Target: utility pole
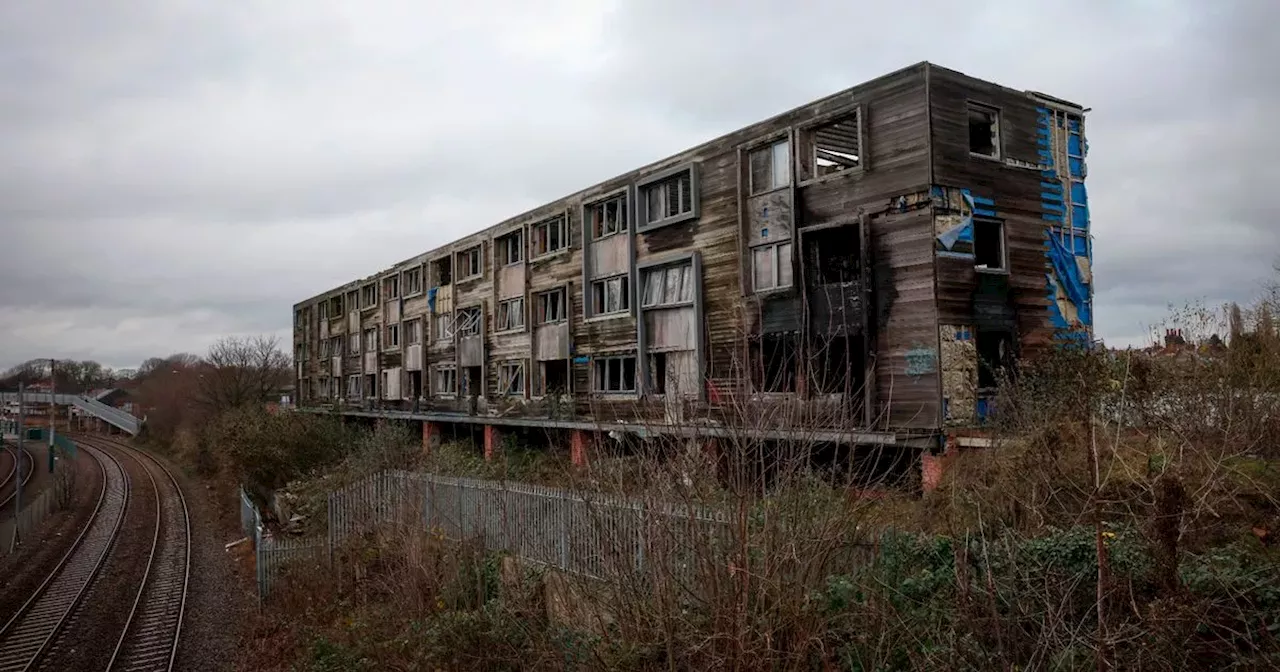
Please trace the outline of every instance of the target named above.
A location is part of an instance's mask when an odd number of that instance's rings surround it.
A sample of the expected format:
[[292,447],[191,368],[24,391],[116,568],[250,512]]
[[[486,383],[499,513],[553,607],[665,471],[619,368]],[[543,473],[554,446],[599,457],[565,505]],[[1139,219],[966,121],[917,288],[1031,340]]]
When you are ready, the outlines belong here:
[[[22,463],[22,456],[25,440],[25,382],[19,382],[18,399],[18,414],[17,451],[15,455],[15,476],[14,518],[15,522],[13,536],[10,542],[10,552],[17,544],[18,527],[17,522],[22,503],[22,486],[23,482]],[[34,469],[34,463],[30,466]]]
[[55,431],[57,416],[56,391],[56,370],[55,372],[56,360],[50,357],[50,421],[48,437],[48,457],[49,470],[52,474],[54,467],[54,457]]

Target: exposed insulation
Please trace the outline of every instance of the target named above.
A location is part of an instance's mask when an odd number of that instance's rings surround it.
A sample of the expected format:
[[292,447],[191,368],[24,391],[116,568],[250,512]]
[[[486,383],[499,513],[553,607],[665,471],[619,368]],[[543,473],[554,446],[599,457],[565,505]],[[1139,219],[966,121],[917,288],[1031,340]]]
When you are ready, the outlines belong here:
[[977,350],[972,327],[965,325],[940,325],[939,332],[944,419],[947,424],[973,424],[976,416],[977,382]]

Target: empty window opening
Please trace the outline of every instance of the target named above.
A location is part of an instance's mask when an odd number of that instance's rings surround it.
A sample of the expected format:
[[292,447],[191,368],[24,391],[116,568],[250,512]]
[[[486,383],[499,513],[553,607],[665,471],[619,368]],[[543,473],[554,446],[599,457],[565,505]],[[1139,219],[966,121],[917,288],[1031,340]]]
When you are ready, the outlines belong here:
[[361,308],[366,309],[374,307],[378,304],[378,290],[376,285],[371,283],[362,287],[361,292]]
[[858,226],[843,226],[805,233],[804,240],[806,251],[806,274],[815,285],[836,285],[856,282],[861,279],[861,244]]
[[693,302],[695,285],[691,261],[679,264],[644,270],[644,286],[642,307],[653,307],[688,304]]
[[790,149],[788,140],[782,140],[754,150],[749,153],[749,183],[751,196],[790,185]]
[[981,105],[971,103],[968,107],[969,150],[971,154],[999,158],[999,114],[996,109]]
[[453,340],[453,316],[447,312],[436,316],[435,321],[435,338],[440,341],[447,342]]
[[598,357],[593,360],[593,391],[600,393],[621,393],[636,392],[636,356],[611,356],[609,357]]
[[350,399],[358,399],[361,394],[361,377],[358,375],[352,375],[347,377],[347,397]]
[[499,385],[500,393],[509,396],[523,396],[525,390],[524,375],[524,365],[522,361],[503,362],[499,369]]
[[657,395],[665,395],[667,391],[667,353],[659,352],[650,355],[650,363],[651,393]]
[[459,309],[456,316],[455,333],[460,337],[464,337],[477,336],[481,334],[481,318],[482,314],[479,306],[473,306],[467,308]]
[[799,352],[796,335],[791,334],[764,334],[752,343],[754,351],[754,363],[752,375],[755,390],[768,393],[795,393],[799,359]]
[[625,275],[622,275],[595,281],[592,284],[592,315],[606,315],[624,312],[630,310],[629,295],[629,278]]
[[793,286],[793,276],[792,246],[790,242],[783,242],[774,244],[759,246],[752,248],[752,275],[753,287],[755,291],[762,291]]
[[387,300],[394,300],[400,298],[400,277],[397,275],[384,279],[384,295]]
[[1012,351],[1012,334],[1006,331],[996,331],[976,330],[974,335],[978,361],[978,388],[983,389],[992,389],[997,387],[1001,379],[1011,373]]
[[644,220],[647,225],[659,224],[666,220],[672,219],[693,213],[692,168],[673,176],[645,185],[642,189],[642,197],[646,212]]
[[531,241],[532,245],[531,256],[536,257],[550,254],[567,248],[567,229],[564,215],[531,226]]
[[591,228],[593,240],[598,240],[618,233],[627,229],[626,202],[625,194],[621,194],[587,206],[587,217]]
[[437,366],[435,370],[434,393],[437,395],[450,396],[457,393],[458,378],[458,374],[456,366],[451,365]]
[[991,220],[974,219],[973,226],[974,252],[975,256],[974,263],[977,268],[985,270],[1006,270],[1006,262],[1004,228],[1003,222]]
[[525,322],[524,298],[516,298],[500,302],[497,318],[496,331],[508,331],[523,330]]
[[464,367],[460,382],[462,386],[460,393],[466,396],[475,397],[483,394],[482,373],[482,367],[478,366]]
[[510,265],[519,263],[524,260],[523,247],[523,236],[521,231],[516,231],[498,238],[495,242],[498,253],[498,263],[502,265]]
[[812,162],[812,173],[815,178],[857,167],[861,165],[860,127],[858,114],[854,113],[834,122],[818,127],[812,131],[813,153]]
[[412,296],[423,292],[422,273],[421,266],[404,271],[404,275],[403,288],[405,296]]
[[386,327],[386,334],[385,343],[387,348],[398,348],[400,344],[400,324],[391,324]]
[[376,399],[378,396],[378,378],[377,374],[368,374],[364,376],[364,385],[365,383],[364,394],[365,398]]
[[567,317],[566,293],[563,288],[537,294],[537,307],[538,313],[537,320],[539,324],[545,324],[563,322]]
[[433,286],[440,287],[447,286],[452,283],[452,260],[448,257],[431,262],[432,280]]
[[422,321],[416,319],[404,322],[405,341],[407,345],[419,345],[422,341]]
[[570,382],[570,364],[568,359],[544,361],[540,363],[541,374],[540,379],[541,386],[540,395],[562,395],[568,393]]
[[352,290],[347,293],[345,306],[346,305],[349,311],[354,311],[358,310],[360,304],[358,303],[359,295],[358,290]]
[[470,279],[482,275],[483,269],[481,251],[481,246],[476,246],[462,251],[457,254],[458,274],[460,280]]
[[342,316],[343,312],[343,296],[335,296],[330,299],[328,313],[333,318],[337,318]]
[[836,394],[853,395],[861,392],[863,373],[862,369],[861,338],[834,337],[817,341],[811,347],[811,360],[812,370],[810,376],[813,381],[815,391],[821,394]]
[[416,400],[423,396],[422,371],[410,371],[408,374],[408,389],[410,398]]

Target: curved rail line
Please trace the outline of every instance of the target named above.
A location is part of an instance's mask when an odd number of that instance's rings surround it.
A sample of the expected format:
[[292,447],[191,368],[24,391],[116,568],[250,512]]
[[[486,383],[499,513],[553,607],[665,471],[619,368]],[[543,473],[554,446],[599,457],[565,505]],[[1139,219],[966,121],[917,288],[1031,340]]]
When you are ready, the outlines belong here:
[[86,445],[84,450],[97,461],[102,475],[102,487],[97,502],[88,522],[67,552],[33,594],[0,629],[0,672],[23,671],[31,669],[48,649],[61,628],[78,605],[108,556],[119,532],[130,493],[129,478],[120,463],[112,455]]
[[[0,492],[4,492],[10,489],[14,484],[15,478],[19,472],[19,463],[24,459],[28,466],[22,478],[22,484],[25,489],[35,471],[35,461],[29,450],[24,447],[20,450],[12,447],[6,447],[6,451],[14,455],[14,467],[0,484]],[[2,513],[7,505],[11,504],[17,494],[16,487],[12,487],[13,491],[2,499],[0,499],[0,513]]]
[[152,477],[157,496],[156,530],[142,584],[135,599],[125,628],[121,635],[107,669],[114,670],[170,672],[175,664],[185,611],[190,572],[190,519],[187,505],[180,486],[168,468],[149,454],[112,440],[95,436],[94,440],[125,452],[139,461]]

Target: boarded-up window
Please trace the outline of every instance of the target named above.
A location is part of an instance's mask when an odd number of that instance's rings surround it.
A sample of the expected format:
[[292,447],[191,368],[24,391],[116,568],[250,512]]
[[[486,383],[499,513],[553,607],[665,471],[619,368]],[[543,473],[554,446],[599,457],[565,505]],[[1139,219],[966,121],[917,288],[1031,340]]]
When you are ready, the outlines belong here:
[[597,357],[593,359],[593,391],[600,393],[624,393],[636,391],[636,356],[625,356]]
[[510,331],[523,329],[525,323],[524,298],[519,298],[502,301],[498,307],[497,323],[495,327],[495,331]]
[[695,282],[691,261],[680,264],[650,269],[644,271],[644,291],[642,305],[646,307],[687,304],[693,302]]
[[793,284],[792,247],[790,242],[781,243],[759,246],[752,249],[752,267],[753,287],[755,291],[761,291],[789,287]]
[[588,205],[586,209],[587,217],[593,240],[598,240],[618,233],[627,229],[626,198],[625,193]]
[[511,361],[502,363],[499,370],[499,388],[501,393],[510,396],[523,396],[525,389],[524,361]]
[[641,188],[641,197],[645,206],[644,225],[659,225],[669,220],[677,219],[694,212],[693,176],[691,168],[677,174],[646,185]]
[[559,251],[567,247],[567,231],[564,217],[560,216],[531,226],[531,256],[535,258]]
[[819,177],[861,166],[860,117],[856,112],[829,123],[815,128],[811,131],[812,151],[812,176]]
[[749,157],[749,172],[750,194],[755,195],[790,185],[790,149],[788,140],[783,140],[751,151]]

